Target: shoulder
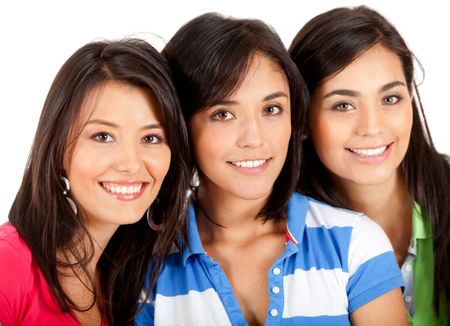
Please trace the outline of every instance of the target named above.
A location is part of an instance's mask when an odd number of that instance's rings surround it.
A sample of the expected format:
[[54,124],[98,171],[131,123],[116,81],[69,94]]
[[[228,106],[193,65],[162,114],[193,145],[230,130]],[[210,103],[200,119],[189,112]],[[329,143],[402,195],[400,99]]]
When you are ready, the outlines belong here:
[[349,227],[353,228],[357,225],[360,219],[365,216],[361,213],[341,208],[334,207],[328,204],[316,200],[308,197],[306,197],[308,204],[308,212],[306,222],[307,226],[311,227],[316,226],[320,226],[328,228],[335,227]]
[[9,308],[12,312],[18,306],[25,295],[30,284],[30,278],[33,268],[31,253],[27,246],[14,227],[9,222],[0,226],[0,299],[2,307],[0,311],[2,313]]
[[[8,222],[0,226],[0,262],[5,263],[4,267],[15,266],[13,267],[18,267],[18,265],[22,265],[29,260],[31,266],[31,253],[28,247],[14,226],[13,226]],[[2,275],[4,271],[3,268],[0,272]]]
[[352,233],[355,235],[370,235],[372,240],[376,239],[385,242],[389,243],[389,242],[384,232],[380,226],[372,220],[362,213],[346,209],[334,207],[330,205],[305,196],[302,196],[308,201],[308,210],[306,220],[307,227],[323,227],[327,228],[340,227],[345,227],[352,228]]
[[348,260],[350,272],[355,271],[363,263],[375,257],[383,254],[387,252],[392,252],[392,247],[389,240],[381,227],[368,217],[361,213],[345,209],[333,207],[325,203],[304,196],[308,204],[308,209],[305,222],[307,230],[313,230],[320,228],[325,231],[331,236],[339,238],[341,246],[348,247]]
[[25,242],[14,227],[9,223],[5,223],[0,228],[0,292],[4,297],[11,298],[20,295],[21,291],[26,292],[29,282],[33,267],[31,252]]

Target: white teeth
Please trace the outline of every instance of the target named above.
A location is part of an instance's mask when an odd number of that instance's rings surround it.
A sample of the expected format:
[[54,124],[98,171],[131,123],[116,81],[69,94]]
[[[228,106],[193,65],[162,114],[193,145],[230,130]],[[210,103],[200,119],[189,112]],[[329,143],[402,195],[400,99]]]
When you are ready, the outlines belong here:
[[125,194],[129,195],[137,193],[141,190],[142,186],[142,184],[131,186],[124,186],[112,183],[108,183],[104,182],[103,184],[102,182],[103,187],[107,189],[109,192],[114,193],[121,194]]
[[370,149],[348,149],[352,152],[360,156],[367,157],[372,157],[381,155],[386,151],[387,147],[388,146],[382,146],[382,147]]
[[250,161],[246,161],[230,162],[235,166],[249,168],[253,168],[258,167],[262,165],[267,161],[265,160],[254,160],[252,161],[248,160]]

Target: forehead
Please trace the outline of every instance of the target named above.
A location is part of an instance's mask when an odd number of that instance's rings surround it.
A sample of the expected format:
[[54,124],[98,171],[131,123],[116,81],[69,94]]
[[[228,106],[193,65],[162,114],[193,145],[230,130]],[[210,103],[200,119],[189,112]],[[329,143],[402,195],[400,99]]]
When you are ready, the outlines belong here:
[[379,44],[377,44],[363,53],[342,70],[328,78],[318,87],[317,91],[326,92],[336,89],[343,88],[361,91],[362,92],[377,89],[382,85],[395,81],[403,81],[406,85],[405,77],[401,61],[398,55],[390,50]]
[[[132,112],[134,116],[141,114],[154,116],[158,115],[159,111],[153,97],[150,92],[142,88],[115,81],[108,81],[94,87],[86,95],[81,105],[79,112],[78,120],[82,123],[92,118],[104,117],[108,117],[112,119],[116,116],[122,115],[126,118]],[[146,110],[139,110],[136,108],[143,108]]]
[[240,94],[249,92],[250,91],[256,95],[259,94],[264,96],[276,89],[278,91],[282,91],[289,95],[289,84],[285,73],[278,63],[272,59],[264,55],[257,53],[253,57],[239,87],[229,96],[230,98],[239,97]]

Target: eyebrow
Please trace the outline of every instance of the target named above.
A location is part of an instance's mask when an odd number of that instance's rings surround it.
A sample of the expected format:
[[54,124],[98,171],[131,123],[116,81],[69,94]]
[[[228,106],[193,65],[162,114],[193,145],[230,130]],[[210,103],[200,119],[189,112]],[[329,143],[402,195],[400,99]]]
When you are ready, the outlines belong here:
[[264,97],[263,101],[268,101],[281,97],[289,98],[288,97],[284,92],[278,91],[280,92],[276,92],[265,97]]
[[[340,95],[345,96],[356,97],[361,94],[360,93],[356,91],[348,89],[338,89],[330,92],[323,96],[323,99],[330,97],[334,95]],[[380,93],[384,92],[393,88],[397,86],[402,86],[406,87],[406,83],[399,81],[393,81],[382,86],[378,91]]]
[[[281,97],[289,98],[288,97],[284,92],[280,91],[279,91],[266,96],[262,99],[262,102],[265,102]],[[211,107],[218,105],[235,105],[239,103],[236,101],[225,99],[219,99],[212,102]]]
[[[119,128],[119,125],[109,121],[100,119],[92,119],[94,120],[89,120],[86,124],[86,125],[93,124],[98,124],[115,128]],[[141,130],[154,129],[163,129],[163,126],[159,123],[153,123],[144,126],[140,128]]]

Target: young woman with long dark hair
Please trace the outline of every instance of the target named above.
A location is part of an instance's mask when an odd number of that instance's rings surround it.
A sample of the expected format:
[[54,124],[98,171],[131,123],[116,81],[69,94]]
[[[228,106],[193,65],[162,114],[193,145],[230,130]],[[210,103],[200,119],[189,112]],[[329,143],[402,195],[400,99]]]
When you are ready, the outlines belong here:
[[303,76],[311,94],[311,108],[309,112],[308,127],[303,136],[304,151],[303,162],[298,185],[299,191],[337,207],[346,208],[362,212],[378,223],[387,234],[392,244],[406,284],[403,294],[409,316],[410,324],[423,325],[447,325],[450,294],[450,171],[448,158],[436,152],[426,123],[414,77],[414,56],[399,33],[388,20],[372,9],[363,6],[355,8],[338,8],[319,15],[312,19],[299,31],[290,48],[290,54]]
[[[184,224],[185,195],[187,188],[187,162],[189,155],[186,130],[167,64],[162,55],[145,41],[129,39],[115,42],[102,41],[87,44],[74,53],[62,67],[54,80],[45,102],[21,186],[9,214],[9,222],[0,227],[0,324],[4,326],[16,325],[133,325],[149,263],[158,267],[176,242]],[[156,278],[156,267],[152,279]]]

